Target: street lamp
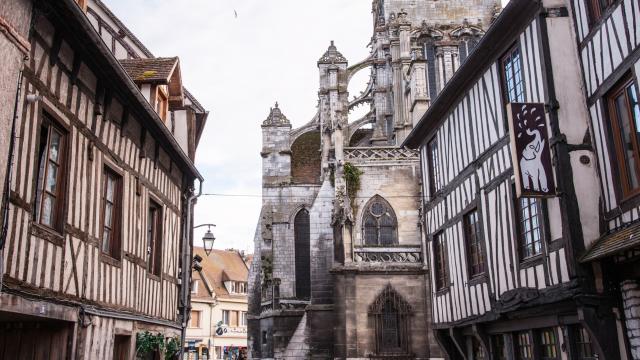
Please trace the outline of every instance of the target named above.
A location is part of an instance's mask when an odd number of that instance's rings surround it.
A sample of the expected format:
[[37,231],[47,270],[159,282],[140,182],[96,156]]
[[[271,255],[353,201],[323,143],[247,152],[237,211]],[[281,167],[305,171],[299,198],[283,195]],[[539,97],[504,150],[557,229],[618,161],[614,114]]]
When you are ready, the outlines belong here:
[[206,255],[209,256],[213,248],[214,242],[216,238],[210,229],[211,226],[215,227],[217,225],[213,224],[200,224],[202,225],[194,226],[194,229],[200,227],[207,226],[208,228],[202,239],[203,241],[203,245]]

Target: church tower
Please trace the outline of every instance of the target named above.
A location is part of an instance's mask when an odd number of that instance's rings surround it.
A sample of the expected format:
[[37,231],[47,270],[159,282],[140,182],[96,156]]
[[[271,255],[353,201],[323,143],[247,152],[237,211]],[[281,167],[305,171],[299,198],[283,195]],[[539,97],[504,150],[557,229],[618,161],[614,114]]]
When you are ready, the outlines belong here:
[[[276,103],[263,123],[263,207],[255,238],[255,259],[250,272],[249,345],[254,359],[343,359],[380,358],[425,359],[442,357],[430,327],[431,317],[429,270],[421,216],[420,163],[417,152],[399,147],[442,88],[473,49],[500,8],[494,0],[372,0],[373,28],[370,56],[350,65],[332,41],[317,63],[319,74],[318,111],[310,122],[294,130]],[[369,71],[370,79],[364,91],[350,99],[347,89],[350,80],[360,71]],[[349,119],[349,112],[362,104],[370,109],[361,119]]]

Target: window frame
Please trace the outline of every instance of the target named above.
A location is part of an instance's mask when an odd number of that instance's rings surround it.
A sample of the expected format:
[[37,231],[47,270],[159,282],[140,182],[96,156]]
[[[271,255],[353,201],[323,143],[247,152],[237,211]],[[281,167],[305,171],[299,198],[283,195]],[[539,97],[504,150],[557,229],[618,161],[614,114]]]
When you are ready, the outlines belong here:
[[[612,167],[618,176],[615,184],[616,194],[620,204],[624,203],[640,195],[640,186],[633,189],[630,184],[630,178],[627,169],[628,164],[624,155],[624,149],[620,124],[621,120],[616,109],[615,100],[621,95],[625,94],[626,108],[630,121],[631,130],[639,130],[635,128],[633,111],[629,103],[629,99],[626,93],[627,89],[631,86],[635,87],[636,93],[640,100],[639,86],[633,75],[629,73],[621,78],[606,94],[604,98],[606,102],[606,118],[608,122],[609,137],[610,143],[610,161],[616,165]],[[636,175],[640,180],[640,142],[637,137],[633,136],[632,146],[634,147],[634,155],[636,162]]]
[[[188,328],[201,328],[201,315],[202,311],[198,310],[191,310],[189,320]],[[194,318],[198,320],[195,322],[197,322],[196,326],[195,327],[193,323],[194,317],[194,313],[195,314],[198,316]]]
[[434,251],[434,272],[436,291],[440,292],[449,289],[450,285],[450,278],[448,262],[448,253],[446,245],[446,240],[444,237],[444,232],[441,231],[433,235],[433,244],[432,244]]
[[[462,221],[466,255],[467,267],[469,278],[476,278],[486,274],[486,261],[484,239],[482,235],[481,219],[479,210],[476,206],[463,215]],[[470,225],[468,221],[470,215],[475,214],[474,233],[473,240],[475,240],[475,245],[468,230],[469,230]],[[478,258],[478,266],[482,268],[477,272],[475,271],[473,262],[474,258],[473,248],[474,244],[476,248],[475,253]]]
[[[531,330],[525,330],[521,331],[513,332],[514,340],[514,351],[515,359],[520,360],[532,360],[536,359],[536,344],[534,335]],[[520,341],[522,335],[526,335],[528,340],[528,344],[521,344]],[[524,357],[522,352],[523,348],[528,348],[528,357]]]
[[586,9],[589,27],[590,30],[594,29],[599,22],[603,19],[608,12],[614,5],[619,2],[616,0],[585,0]]
[[156,112],[162,120],[166,123],[169,110],[169,99],[168,88],[166,89],[161,85],[156,85],[156,104],[155,108]]
[[[366,247],[393,247],[399,245],[398,222],[397,217],[393,208],[389,202],[380,195],[375,195],[369,200],[363,208],[361,229],[362,233],[362,245]],[[373,231],[367,226],[366,222],[367,218],[372,218],[375,223],[375,243],[371,243],[367,241],[368,237],[367,238],[368,231]],[[391,238],[389,243],[383,243],[383,228],[391,228]],[[379,215],[374,214],[372,207],[377,204],[381,204],[384,208],[384,212]],[[391,225],[387,225],[383,224],[383,219],[385,216],[391,220]]]
[[[499,59],[500,87],[504,104],[524,102],[526,98],[526,86],[522,71],[523,67],[522,50],[519,41],[517,41],[509,47]],[[510,93],[505,62],[509,57],[509,60],[515,51],[518,51],[518,55],[520,74],[520,85],[522,89],[521,98],[518,98],[517,87],[518,87],[518,83],[514,83],[514,90],[516,98],[513,102],[510,98]],[[514,69],[511,78],[515,82],[516,74]]]
[[[440,170],[439,167],[440,163],[439,144],[438,138],[436,134],[426,143],[427,149],[427,157],[428,175],[429,173],[428,182],[428,186],[430,194],[431,200],[433,200],[434,196],[441,187],[442,187]],[[434,149],[436,157],[434,160]]]
[[[514,201],[515,226],[517,238],[518,255],[521,263],[542,257],[545,251],[547,235],[546,226],[546,208],[542,198],[534,197],[519,197],[515,196],[515,189],[512,190]],[[526,239],[523,235],[523,231],[522,222],[523,224],[522,213],[523,209],[521,204],[523,199],[536,202],[537,215],[538,219],[538,224],[537,228],[540,234],[539,240],[540,244],[540,251],[531,255],[525,255],[524,249],[528,246]],[[532,222],[532,217],[529,217],[528,221]],[[535,246],[535,241],[531,244]]]
[[[549,327],[545,328],[536,329],[535,334],[538,341],[533,344],[538,347],[539,357],[542,360],[559,360],[561,357],[561,350],[559,347],[559,339],[558,332],[556,327]],[[553,335],[553,343],[545,343],[546,338],[544,333],[548,331]],[[545,347],[549,347],[549,349],[553,349],[555,356],[551,358],[545,356]]]
[[222,324],[225,325],[230,326],[230,310],[224,310],[223,308],[222,313]]
[[[123,178],[121,174],[111,167],[105,164],[103,168],[102,179],[101,213],[100,226],[101,230],[100,243],[100,253],[120,261],[122,257],[122,230]],[[105,252],[104,245],[104,238],[107,198],[106,200],[107,182],[110,178],[114,180],[114,185],[112,207],[110,234],[109,249]]]
[[[38,150],[34,164],[35,172],[33,210],[32,218],[34,223],[57,234],[62,235],[64,231],[64,225],[66,217],[67,190],[68,174],[69,176],[68,165],[68,139],[69,131],[52,115],[44,109],[41,113],[41,120],[39,124],[39,133],[36,145]],[[51,131],[57,131],[60,137],[60,141],[58,149],[58,161],[53,163],[58,167],[56,183],[58,185],[54,196],[56,201],[51,214],[53,218],[50,225],[42,222],[42,211],[44,200],[45,186],[48,175],[48,170],[50,158],[50,151]],[[40,148],[42,145],[43,128],[47,128],[46,141],[46,165],[40,170]],[[39,177],[43,171],[42,178]]]
[[[163,231],[162,227],[163,223],[163,208],[161,204],[150,197],[147,209],[147,268],[148,274],[160,277],[162,273],[162,255],[163,247],[162,245]],[[149,235],[149,222],[152,220],[150,215],[154,210],[155,213],[152,231],[152,236]]]

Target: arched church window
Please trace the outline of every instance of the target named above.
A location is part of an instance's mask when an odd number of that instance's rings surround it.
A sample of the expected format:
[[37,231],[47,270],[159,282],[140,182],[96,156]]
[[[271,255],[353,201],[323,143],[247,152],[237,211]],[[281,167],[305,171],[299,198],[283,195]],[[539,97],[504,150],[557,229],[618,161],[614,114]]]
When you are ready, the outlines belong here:
[[364,208],[363,221],[363,235],[365,245],[374,246],[391,246],[398,243],[397,234],[397,220],[393,210],[386,200],[379,196],[375,196]]
[[310,296],[310,224],[309,212],[305,209],[301,209],[296,215],[294,221],[294,240],[295,244],[294,248],[295,252],[295,279],[296,297],[300,299],[308,299]]
[[409,331],[411,311],[411,306],[389,285],[388,285],[369,308],[369,315],[374,317],[375,329],[375,347],[377,355],[394,355],[396,356],[409,355],[410,351],[410,338]]

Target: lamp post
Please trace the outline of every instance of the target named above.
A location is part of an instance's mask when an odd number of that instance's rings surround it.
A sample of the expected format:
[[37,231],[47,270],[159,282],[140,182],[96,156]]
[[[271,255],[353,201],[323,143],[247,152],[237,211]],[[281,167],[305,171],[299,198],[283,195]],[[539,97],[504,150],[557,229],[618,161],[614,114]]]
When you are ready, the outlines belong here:
[[209,256],[213,248],[214,242],[216,238],[210,230],[211,226],[215,227],[217,225],[213,224],[203,224],[195,226],[192,228],[194,229],[202,227],[207,226],[208,228],[202,239],[203,241],[203,245],[206,255]]

